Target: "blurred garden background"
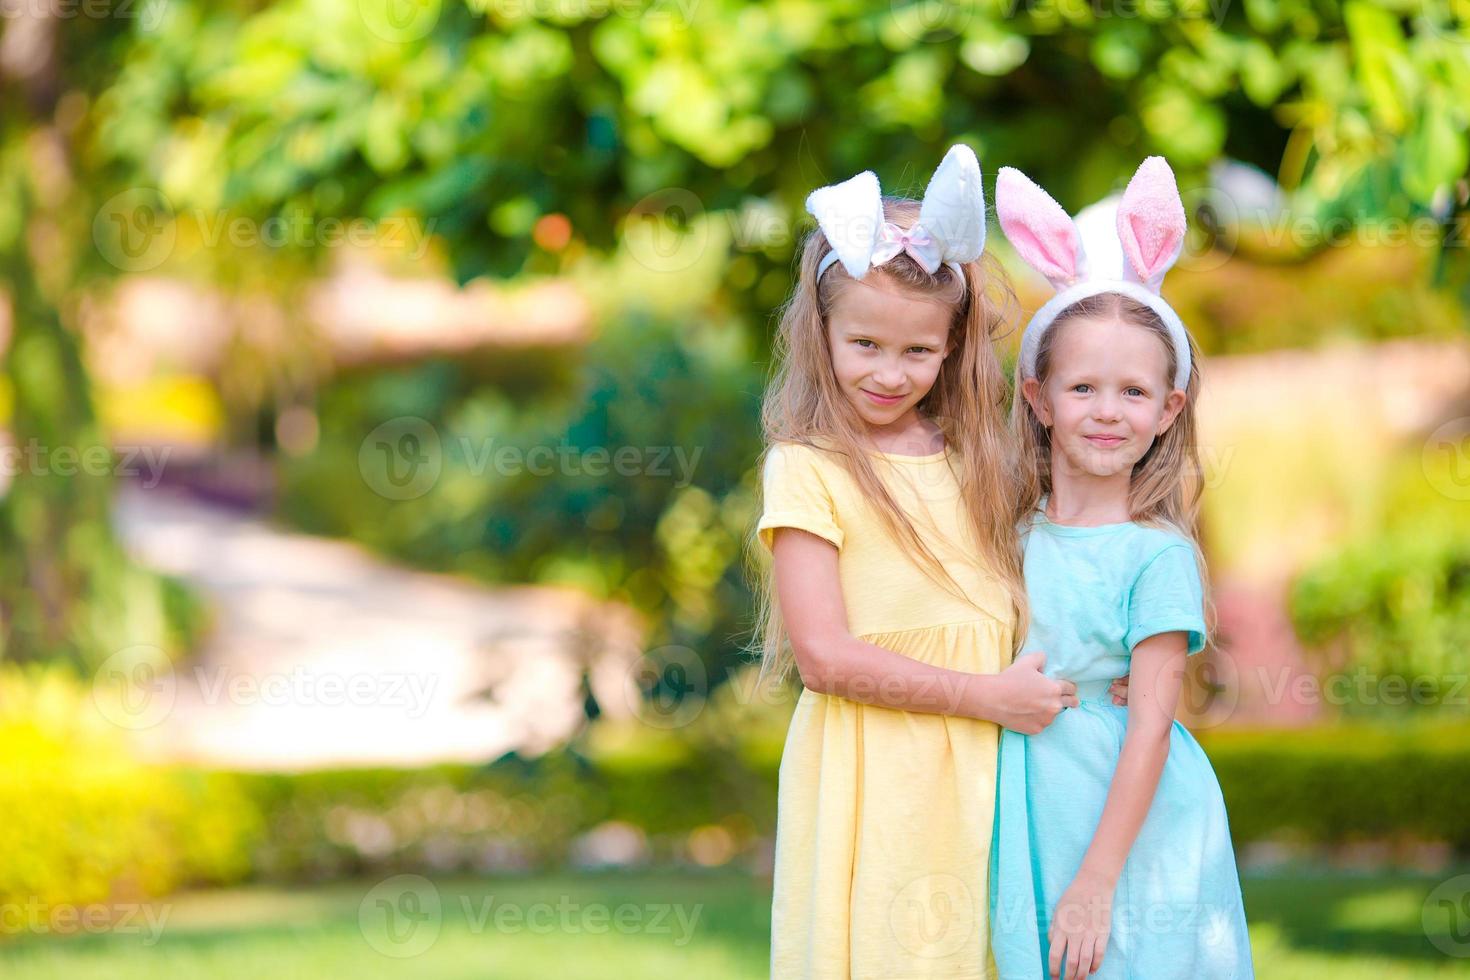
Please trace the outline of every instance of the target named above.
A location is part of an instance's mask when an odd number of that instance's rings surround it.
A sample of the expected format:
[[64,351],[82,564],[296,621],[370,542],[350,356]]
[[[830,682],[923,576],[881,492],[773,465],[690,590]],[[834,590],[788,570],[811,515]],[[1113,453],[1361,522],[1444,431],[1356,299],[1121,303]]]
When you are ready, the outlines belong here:
[[[775,773],[794,690],[757,689],[743,646],[752,611],[745,569],[772,312],[789,291],[807,191],[871,167],[886,187],[918,194],[947,146],[968,141],[987,171],[1018,165],[1074,211],[1122,183],[1146,154],[1169,157],[1190,210],[1191,242],[1166,290],[1204,348],[1205,537],[1219,626],[1182,711],[1210,754],[1228,798],[1260,977],[1392,978],[1470,974],[1470,184],[1470,8],[1461,0],[283,0],[22,0],[0,16],[0,963],[6,978],[279,977],[760,977],[766,970]],[[1027,310],[1043,293],[991,234]]]

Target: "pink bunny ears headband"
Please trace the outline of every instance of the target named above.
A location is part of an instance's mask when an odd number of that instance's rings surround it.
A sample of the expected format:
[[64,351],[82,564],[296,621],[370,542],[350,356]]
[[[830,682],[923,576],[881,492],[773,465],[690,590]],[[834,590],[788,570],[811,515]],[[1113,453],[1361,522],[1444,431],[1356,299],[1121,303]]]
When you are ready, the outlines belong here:
[[1122,195],[1096,202],[1071,219],[1056,201],[1017,169],[1000,168],[996,192],[997,211],[1002,230],[1023,259],[1046,278],[1058,292],[1030,319],[1021,341],[1020,364],[1023,378],[1036,378],[1036,358],[1042,337],[1061,312],[1078,301],[1104,293],[1120,293],[1152,309],[1166,325],[1176,354],[1175,388],[1185,389],[1191,372],[1190,340],[1178,315],[1158,294],[1164,276],[1181,254],[1186,227],[1185,214],[1173,172],[1162,157],[1154,156],[1143,161]]
[[873,171],[863,172],[843,182],[814,190],[806,200],[806,210],[814,216],[832,248],[818,263],[817,279],[838,260],[853,279],[862,279],[871,267],[883,264],[905,251],[932,275],[942,264],[949,265],[961,281],[965,281],[959,263],[974,261],[982,254],[986,237],[985,202],[978,161],[971,147],[958,143],[949,149],[927,186],[917,222],[907,230],[885,220],[879,183]]

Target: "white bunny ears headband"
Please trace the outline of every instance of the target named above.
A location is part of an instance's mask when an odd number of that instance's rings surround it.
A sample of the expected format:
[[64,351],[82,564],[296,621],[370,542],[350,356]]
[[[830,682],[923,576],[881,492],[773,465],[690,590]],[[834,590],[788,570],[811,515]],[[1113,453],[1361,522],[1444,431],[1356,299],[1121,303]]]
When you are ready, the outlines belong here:
[[886,263],[901,252],[908,252],[931,276],[942,264],[949,265],[961,282],[965,281],[959,263],[974,261],[982,255],[986,234],[986,207],[978,161],[971,147],[958,143],[949,149],[927,186],[917,222],[907,230],[885,220],[879,183],[873,171],[863,172],[843,182],[818,189],[807,197],[806,208],[815,218],[832,248],[818,263],[817,280],[839,259],[850,276],[861,280],[871,267]]
[[1058,292],[1034,314],[1024,332],[1020,354],[1022,377],[1036,378],[1036,358],[1043,335],[1062,311],[1078,301],[1104,293],[1120,293],[1154,310],[1167,327],[1176,355],[1175,388],[1185,389],[1191,372],[1190,340],[1178,315],[1159,295],[1162,279],[1181,254],[1186,228],[1185,214],[1173,172],[1163,157],[1152,156],[1141,164],[1123,194],[1099,201],[1070,218],[1057,202],[1018,170],[1006,167],[999,170],[996,193],[997,214],[1006,236],[1024,260],[1048,279]]

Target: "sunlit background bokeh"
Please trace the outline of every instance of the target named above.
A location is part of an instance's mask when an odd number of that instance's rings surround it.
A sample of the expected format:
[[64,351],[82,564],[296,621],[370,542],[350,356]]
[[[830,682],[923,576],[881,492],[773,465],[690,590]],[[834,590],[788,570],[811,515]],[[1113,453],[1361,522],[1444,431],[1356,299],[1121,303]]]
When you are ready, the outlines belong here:
[[[864,3],[836,0],[140,0],[27,0],[0,16],[0,972],[7,978],[358,977],[762,977],[766,968],[776,768],[794,691],[757,689],[743,646],[753,611],[745,569],[773,311],[789,291],[807,191],[871,167],[888,189],[916,195],[951,142],[973,145],[990,181],[1000,164],[1022,167],[1074,211],[1122,184],[1146,154],[1164,153],[1180,177],[1192,238],[1166,290],[1203,347],[1204,537],[1218,622],[1212,650],[1197,660],[1182,715],[1204,744],[1225,788],[1260,977],[1397,978],[1470,974],[1470,206],[1470,11],[1461,0],[1012,0]],[[1045,294],[991,230],[1025,310]]]

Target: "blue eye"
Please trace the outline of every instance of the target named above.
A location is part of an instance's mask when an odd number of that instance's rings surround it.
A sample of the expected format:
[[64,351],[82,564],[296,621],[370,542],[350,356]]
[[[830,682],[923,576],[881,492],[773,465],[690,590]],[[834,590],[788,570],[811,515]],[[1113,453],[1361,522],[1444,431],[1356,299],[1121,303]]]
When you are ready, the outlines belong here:
[[1125,393],[1138,397],[1144,397],[1145,393],[1143,390],[1136,387],[1129,387]]
[[1073,386],[1072,390],[1081,392],[1085,389],[1091,390],[1090,389],[1091,386],[1085,383],[1078,384]]

